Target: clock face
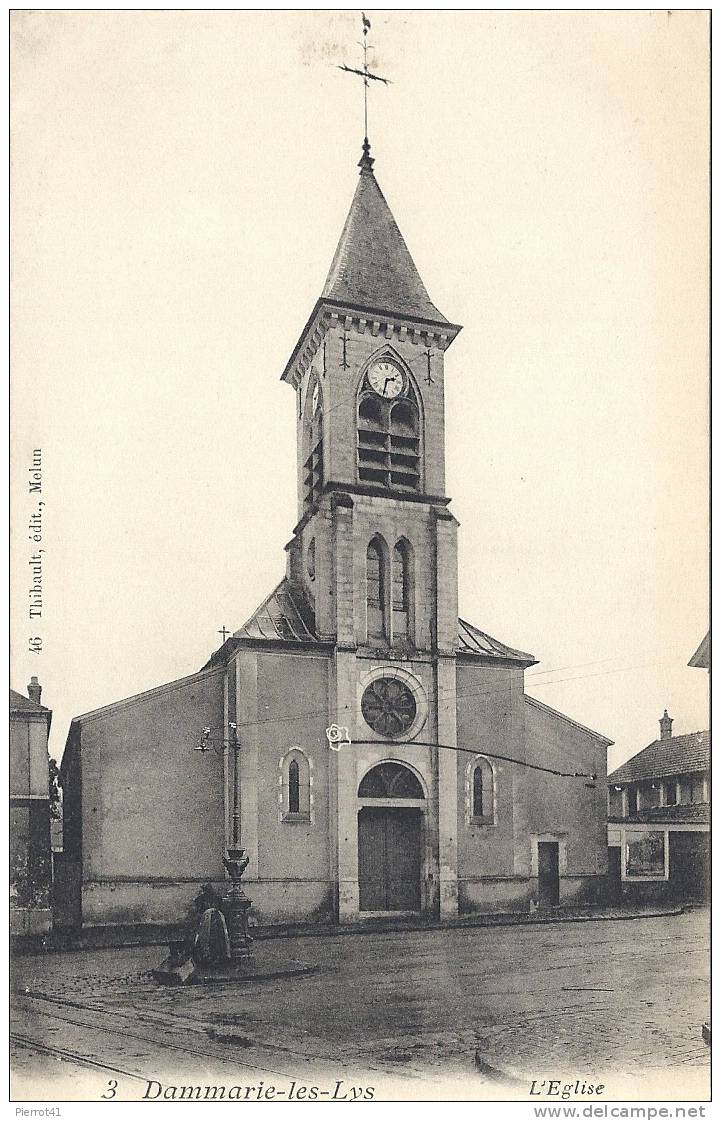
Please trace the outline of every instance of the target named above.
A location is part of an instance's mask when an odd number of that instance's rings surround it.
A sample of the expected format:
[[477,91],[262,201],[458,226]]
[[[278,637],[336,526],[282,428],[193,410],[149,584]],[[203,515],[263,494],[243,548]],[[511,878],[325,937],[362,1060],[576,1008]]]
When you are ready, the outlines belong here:
[[320,392],[319,383],[316,381],[313,388],[312,397],[312,410],[313,416],[317,411],[319,406],[320,396]]
[[404,382],[402,371],[392,362],[385,359],[374,364],[368,372],[368,379],[373,389],[381,396],[388,399],[396,398],[402,391]]

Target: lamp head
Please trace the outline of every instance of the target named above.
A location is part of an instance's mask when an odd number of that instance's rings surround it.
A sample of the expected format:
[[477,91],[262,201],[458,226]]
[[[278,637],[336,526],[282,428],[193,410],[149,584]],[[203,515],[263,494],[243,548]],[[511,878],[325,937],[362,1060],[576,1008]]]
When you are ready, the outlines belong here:
[[212,729],[209,727],[204,728],[199,739],[198,743],[194,746],[194,750],[204,753],[209,749],[209,741]]

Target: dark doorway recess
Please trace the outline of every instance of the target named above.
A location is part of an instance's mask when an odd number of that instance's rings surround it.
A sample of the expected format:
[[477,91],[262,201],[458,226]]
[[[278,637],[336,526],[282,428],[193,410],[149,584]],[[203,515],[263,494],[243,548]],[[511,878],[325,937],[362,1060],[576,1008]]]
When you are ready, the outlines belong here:
[[608,891],[609,901],[614,902],[618,902],[622,896],[621,865],[621,850],[620,846],[610,846],[608,849]]
[[420,911],[421,842],[421,810],[402,807],[364,807],[359,811],[358,824],[360,911]]
[[557,906],[559,902],[559,842],[538,841],[538,871],[539,903],[543,906]]

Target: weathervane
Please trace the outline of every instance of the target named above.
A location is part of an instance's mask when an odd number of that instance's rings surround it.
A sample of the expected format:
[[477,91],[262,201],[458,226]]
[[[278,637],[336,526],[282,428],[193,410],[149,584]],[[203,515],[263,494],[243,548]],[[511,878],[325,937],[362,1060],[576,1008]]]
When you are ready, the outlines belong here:
[[369,71],[367,57],[368,49],[374,49],[368,43],[368,32],[372,24],[364,12],[362,13],[363,41],[361,45],[363,50],[363,70],[350,67],[344,64],[337,67],[344,71],[362,77],[364,89],[364,147],[365,158],[369,158],[368,154],[370,149],[368,138],[368,95],[369,81],[374,80],[390,85],[390,80]]

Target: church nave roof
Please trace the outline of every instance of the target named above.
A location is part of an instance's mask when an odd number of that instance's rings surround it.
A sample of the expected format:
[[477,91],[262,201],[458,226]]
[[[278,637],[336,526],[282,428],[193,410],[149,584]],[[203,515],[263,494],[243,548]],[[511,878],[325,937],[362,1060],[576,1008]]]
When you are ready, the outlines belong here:
[[528,665],[535,664],[536,660],[533,655],[507,646],[463,620],[459,618],[459,653],[519,662]]
[[315,620],[313,612],[300,593],[293,590],[289,581],[285,577],[276,588],[263,602],[246,622],[233,635],[233,639],[243,639],[305,643],[319,641],[315,631]]
[[[207,665],[211,665],[223,660],[233,651],[239,642],[279,642],[296,645],[319,644],[323,641],[316,632],[315,620],[312,608],[306,601],[300,588],[291,584],[286,577],[281,582],[248,619],[212,656]],[[458,653],[479,658],[518,663],[525,665],[536,664],[533,655],[510,647],[463,620],[458,620]]]

